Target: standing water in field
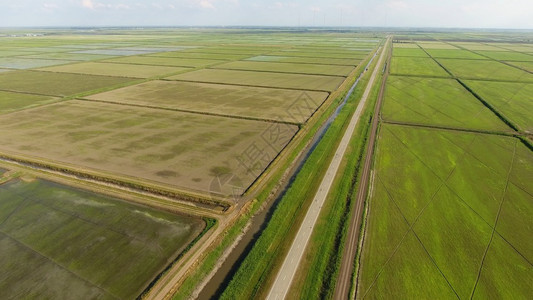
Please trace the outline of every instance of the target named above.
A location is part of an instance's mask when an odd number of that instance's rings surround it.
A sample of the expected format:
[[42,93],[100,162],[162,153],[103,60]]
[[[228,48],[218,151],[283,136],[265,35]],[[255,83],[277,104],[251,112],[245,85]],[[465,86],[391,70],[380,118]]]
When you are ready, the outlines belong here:
[[132,299],[138,297],[143,291],[168,264],[177,258],[183,249],[201,232],[205,225],[202,220],[170,213],[132,204],[121,200],[43,180],[28,182],[13,180],[0,185],[0,257],[0,299],[23,298],[77,299],[109,298]]

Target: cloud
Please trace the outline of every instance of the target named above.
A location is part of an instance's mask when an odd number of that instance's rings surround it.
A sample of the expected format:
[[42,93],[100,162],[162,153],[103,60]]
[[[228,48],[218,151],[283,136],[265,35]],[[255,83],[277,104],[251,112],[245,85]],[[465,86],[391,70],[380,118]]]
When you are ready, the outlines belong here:
[[93,4],[92,0],[82,0],[82,3],[81,3],[83,7],[91,9],[94,9],[95,7],[94,2]]
[[211,1],[207,0],[200,0],[199,2],[198,0],[198,5],[199,3],[200,7],[207,9],[215,9],[215,8],[214,4]]

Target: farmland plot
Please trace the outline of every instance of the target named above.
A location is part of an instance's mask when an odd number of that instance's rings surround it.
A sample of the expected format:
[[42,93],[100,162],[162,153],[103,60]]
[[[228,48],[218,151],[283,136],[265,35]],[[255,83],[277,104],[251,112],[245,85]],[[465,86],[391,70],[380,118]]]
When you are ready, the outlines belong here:
[[25,58],[13,57],[2,57],[0,60],[0,68],[21,69],[29,69],[50,66],[65,64],[73,62],[68,60],[63,60],[35,59]]
[[80,63],[40,69],[42,71],[68,73],[83,74],[109,76],[127,77],[136,78],[146,78],[188,70],[189,68],[178,67],[156,66],[144,65],[142,66],[136,65],[109,63],[87,62],[85,63]]
[[350,59],[332,58],[323,58],[301,57],[280,56],[272,55],[264,55],[260,56],[256,56],[246,59],[248,61],[278,62],[293,63],[305,63],[316,64],[333,65],[354,66],[360,62],[360,59],[356,59],[348,58]]
[[458,48],[454,46],[447,43],[441,42],[419,42],[417,43],[425,49],[447,49],[449,50],[458,49]]
[[[212,192],[211,182],[219,176],[233,174],[241,189],[247,188],[262,172],[292,138],[299,128],[293,125],[219,117],[152,109],[132,107],[116,104],[95,103],[75,100],[12,113],[0,117],[0,135],[2,139],[0,150],[29,156],[49,162],[54,162],[97,171],[126,180],[150,182],[174,188],[203,192]],[[232,186],[224,186],[220,193],[229,195],[234,191]]]
[[125,78],[101,76],[45,72],[33,71],[13,71],[15,72],[0,73],[0,90],[34,93],[43,95],[58,96],[67,96],[124,83],[133,80]]
[[173,76],[167,78],[171,80],[181,80],[197,82],[216,83],[232,84],[265,87],[284,88],[305,90],[324,91],[330,92],[338,88],[344,80],[344,77],[296,74],[276,73],[246,71],[230,70],[208,69],[204,69]]
[[269,53],[269,55],[281,56],[302,57],[324,58],[325,59],[331,58],[352,59],[362,59],[367,56],[369,51],[362,52],[362,51],[351,53],[346,53],[342,54],[332,53],[310,52],[291,51],[280,51],[276,52]]
[[445,67],[456,76],[463,79],[473,79],[490,80],[514,82],[533,82],[533,75],[521,70],[496,61],[482,60],[471,60],[449,59],[436,59]]
[[182,51],[178,51],[174,52],[168,52],[154,53],[147,56],[154,57],[167,57],[189,59],[201,59],[222,60],[234,60],[243,59],[250,56],[249,55],[235,54],[227,54],[205,53],[190,52]]
[[284,63],[274,62],[236,61],[218,65],[214,68],[221,69],[241,70],[260,71],[302,74],[322,75],[343,76],[347,76],[355,68],[351,66],[316,65],[310,64]]
[[53,97],[27,94],[23,94],[17,93],[0,91],[0,114],[11,112],[13,111],[31,107],[54,102],[60,100]]
[[490,82],[469,80],[465,83],[486,101],[492,105],[506,117],[516,124],[522,129],[528,132],[533,132],[533,120],[531,113],[533,110],[533,83],[520,83],[498,82]]
[[533,72],[533,62],[513,61],[507,61],[506,63],[510,64],[519,68],[521,68],[530,72]]
[[28,182],[14,180],[0,185],[0,267],[0,298],[6,299],[15,298],[85,299],[93,298],[112,299],[135,299],[159,273],[201,232],[205,225],[200,219],[173,214],[131,204],[112,198],[42,180]]
[[383,118],[388,121],[413,123],[461,128],[488,130],[508,131],[512,130],[478,100],[453,79],[437,78],[425,78],[401,76],[390,76],[388,80],[383,109]]
[[445,72],[434,60],[430,58],[408,57],[393,57],[391,63],[391,74],[398,75],[411,75],[420,76],[443,77],[449,77],[448,73]]
[[439,58],[447,58],[468,59],[489,59],[487,58],[467,50],[459,49],[447,49],[449,50],[441,49],[426,49],[426,50],[432,57]]
[[495,60],[506,61],[520,61],[533,62],[533,55],[530,55],[523,53],[508,51],[477,51],[477,53],[484,55],[491,58]]
[[[530,186],[524,180],[533,176],[533,154],[517,138],[418,128],[384,124],[381,130],[378,144],[372,196],[370,202],[370,210],[361,272],[359,297],[388,298],[399,294],[409,298],[433,296],[439,298],[455,297],[468,298],[473,293],[474,298],[484,298],[490,295],[511,295],[515,298],[527,298],[531,291],[529,283],[533,278],[532,256],[531,231],[533,222],[530,216],[533,200]],[[487,257],[483,259],[487,248]]]
[[207,59],[185,58],[172,58],[166,57],[144,56],[132,56],[130,57],[124,57],[107,60],[105,61],[108,62],[131,64],[147,65],[162,66],[189,67],[201,67],[213,64],[220,63],[220,60]]
[[490,45],[474,42],[454,42],[453,44],[459,47],[475,51],[482,51],[486,50],[493,51],[501,51],[502,49],[498,47]]
[[251,87],[215,84],[169,81],[152,81],[103,93],[84,97],[87,99],[155,107],[224,115],[290,122],[303,123],[308,119],[323,102],[327,98],[328,94],[324,92],[286,90],[280,89]]
[[23,92],[54,96],[67,96],[121,84],[131,81],[133,79],[115,77],[59,73],[31,71],[18,71],[14,72],[0,73],[0,90]]
[[427,58],[428,56],[424,51],[418,48],[414,49],[408,48],[396,48],[396,43],[394,47],[393,54],[394,56],[398,56],[417,57],[425,57]]

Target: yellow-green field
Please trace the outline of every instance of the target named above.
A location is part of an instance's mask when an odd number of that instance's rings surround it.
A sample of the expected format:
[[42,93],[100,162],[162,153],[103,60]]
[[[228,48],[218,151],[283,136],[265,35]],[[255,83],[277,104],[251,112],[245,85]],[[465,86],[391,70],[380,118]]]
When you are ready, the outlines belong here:
[[[532,127],[532,75],[517,65],[501,61],[528,60],[530,54],[519,52],[529,48],[524,44],[507,44],[503,43],[422,41],[415,43],[431,55],[420,64],[416,64],[413,48],[394,49],[400,54],[392,64],[391,72],[403,76],[388,76],[383,107],[383,121],[379,131],[365,233],[358,278],[357,299],[403,298],[410,299],[428,298],[441,299],[528,299],[533,291],[530,284],[533,280],[533,246],[531,242],[533,203],[533,154],[530,140]],[[436,76],[441,71],[452,73],[452,78],[423,78]]]
[[187,70],[190,68],[178,67],[154,66],[148,65],[144,66],[125,64],[90,62],[85,63],[73,64],[51,67],[40,69],[42,71],[65,73],[87,74],[91,75],[114,76],[121,77],[144,78],[160,76]]
[[[0,120],[0,134],[2,138],[1,150],[35,157],[45,160],[102,171],[107,173],[160,183],[179,188],[207,193],[213,180],[219,175],[232,174],[238,177],[241,189],[247,188],[261,173],[293,137],[297,130],[297,126],[283,124],[177,112],[74,100],[4,115]],[[228,186],[221,193],[232,194],[232,187]]]
[[279,73],[259,72],[253,71],[210,69],[202,69],[204,70],[195,71],[169,77],[170,80],[179,80],[195,82],[217,83],[253,86],[306,90],[323,91],[330,92],[336,90],[344,80],[344,77],[329,76]]
[[329,93],[310,91],[302,91],[217,84],[170,81],[157,80],[86,97],[88,99],[145,106],[213,114],[297,123],[303,123],[311,116],[327,97]]

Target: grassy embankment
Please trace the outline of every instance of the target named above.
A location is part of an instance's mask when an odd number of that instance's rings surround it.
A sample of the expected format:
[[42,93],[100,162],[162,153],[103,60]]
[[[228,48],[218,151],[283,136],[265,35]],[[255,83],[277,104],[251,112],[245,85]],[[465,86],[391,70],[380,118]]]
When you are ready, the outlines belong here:
[[356,194],[362,170],[363,158],[366,152],[365,148],[369,133],[373,110],[380,84],[379,80],[373,88],[366,108],[355,131],[352,142],[348,149],[344,160],[338,172],[344,176],[337,177],[332,188],[333,193],[329,195],[313,234],[308,249],[296,276],[289,295],[290,298],[309,299],[329,299],[333,296],[341,261],[346,238],[351,218],[351,212],[354,206]]
[[237,297],[247,298],[260,296],[264,296],[265,290],[275,271],[281,264],[283,260],[283,255],[289,248],[292,240],[290,237],[296,233],[296,229],[303,218],[307,207],[322,179],[320,175],[325,171],[343,132],[348,123],[351,115],[357,106],[359,97],[364,89],[367,80],[365,76],[342,110],[337,118],[332,124],[301,170],[293,183],[278,205],[268,225],[246,258],[223,294],[222,298],[231,299]]
[[[209,274],[227,247],[229,247],[240,234],[253,215],[260,209],[263,203],[269,196],[283,176],[285,171],[291,164],[297,156],[321,125],[333,112],[346,95],[348,88],[337,97],[319,118],[317,122],[308,130],[305,136],[291,154],[283,165],[279,167],[277,173],[272,176],[268,183],[251,203],[247,212],[242,215],[224,234],[221,241],[215,246],[209,252],[202,261],[201,265],[197,268],[184,280],[179,289],[174,296],[174,299],[187,299],[191,294],[199,282]],[[368,58],[361,63],[362,67],[368,62]],[[356,76],[365,69],[361,67]]]

